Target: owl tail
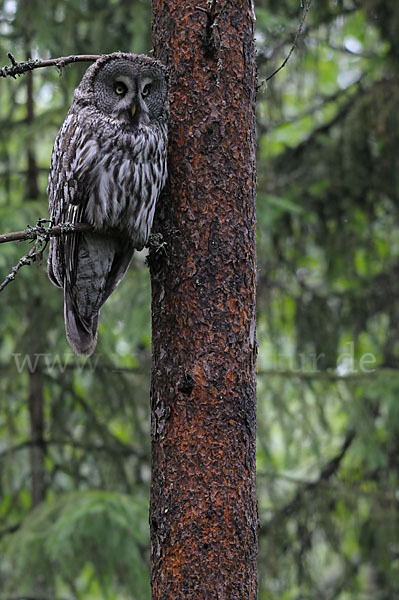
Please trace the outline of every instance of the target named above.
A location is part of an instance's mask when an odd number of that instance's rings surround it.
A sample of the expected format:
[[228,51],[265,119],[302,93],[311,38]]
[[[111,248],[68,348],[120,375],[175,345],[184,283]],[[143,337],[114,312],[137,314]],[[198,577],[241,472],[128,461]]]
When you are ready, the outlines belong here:
[[87,234],[69,242],[69,245],[64,248],[63,259],[66,266],[63,283],[64,291],[64,310],[65,326],[67,339],[74,352],[87,356],[93,354],[97,341],[97,328],[99,312],[103,304],[122,279],[130,263],[134,249],[130,241],[94,234]]
[[64,310],[66,337],[70,345],[75,353],[86,356],[90,356],[93,352],[97,343],[97,334],[98,312],[91,318],[85,318],[80,315],[74,304],[68,289],[65,289],[64,302]]

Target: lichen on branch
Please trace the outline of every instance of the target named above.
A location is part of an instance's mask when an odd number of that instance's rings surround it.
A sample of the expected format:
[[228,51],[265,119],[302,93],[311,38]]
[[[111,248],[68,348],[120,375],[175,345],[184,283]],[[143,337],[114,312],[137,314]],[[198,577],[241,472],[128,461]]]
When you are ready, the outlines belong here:
[[43,60],[30,58],[25,61],[17,62],[12,53],[8,52],[8,57],[12,65],[0,67],[0,77],[11,77],[16,78],[17,75],[21,75],[38,68],[54,66],[61,72],[62,68],[71,63],[78,62],[96,61],[101,55],[73,55],[51,59]]

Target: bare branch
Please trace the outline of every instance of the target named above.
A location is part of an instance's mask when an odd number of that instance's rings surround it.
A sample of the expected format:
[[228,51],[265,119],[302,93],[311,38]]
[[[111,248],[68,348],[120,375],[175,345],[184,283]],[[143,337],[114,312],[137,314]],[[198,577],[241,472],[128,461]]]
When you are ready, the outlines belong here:
[[0,235],[0,244],[13,241],[28,240],[35,240],[34,245],[18,262],[0,285],[0,292],[13,280],[20,269],[24,266],[41,259],[44,251],[51,237],[55,237],[74,233],[91,232],[95,233],[100,236],[122,237],[124,233],[114,229],[98,232],[90,225],[85,223],[71,224],[73,223],[64,223],[54,226],[50,225],[46,227],[42,224],[49,221],[45,219],[39,219],[35,227],[28,226],[26,230],[8,233]]
[[297,31],[291,48],[287,56],[281,65],[270,75],[265,79],[266,82],[276,75],[281,69],[285,67],[289,60],[292,54],[296,47],[297,41],[302,31],[305,20],[311,4],[311,0],[307,0],[304,6],[302,5],[304,10],[302,18]]
[[47,221],[44,219],[40,219],[35,227],[28,226],[25,230],[1,234],[0,235],[0,244],[14,241],[33,240],[44,237],[46,238],[55,237],[76,232],[88,232],[93,231],[93,227],[91,225],[83,223],[75,224],[69,223],[65,223],[54,226],[43,227],[43,223]]
[[102,55],[72,55],[64,57],[60,57],[55,59],[40,60],[36,59],[28,59],[27,61],[17,62],[12,54],[8,52],[8,56],[11,62],[11,66],[0,67],[0,77],[5,77],[10,76],[16,79],[16,75],[20,75],[38,68],[54,66],[60,71],[68,64],[78,62],[96,61]]
[[35,227],[28,226],[26,230],[8,233],[0,235],[0,244],[14,241],[35,240],[34,245],[18,262],[0,285],[0,293],[12,281],[14,280],[16,275],[21,268],[34,262],[41,259],[44,251],[51,237],[55,237],[75,233],[92,232],[99,236],[114,237],[122,237],[126,234],[122,231],[114,229],[110,229],[102,231],[96,231],[91,225],[84,223],[73,224],[71,223],[62,223],[54,226],[50,225],[46,227],[42,224],[51,222],[46,219],[39,219]]
[[18,262],[12,269],[5,279],[0,285],[0,291],[1,293],[9,283],[15,279],[16,275],[20,269],[24,266],[29,265],[39,259],[40,260],[43,252],[47,244],[47,240],[44,244],[42,240],[35,242],[34,246],[24,256],[20,258]]
[[42,259],[43,253],[51,237],[78,232],[94,231],[91,225],[85,224],[76,224],[66,223],[55,226],[44,227],[42,223],[49,222],[45,219],[39,219],[35,227],[29,227],[23,231],[16,232],[0,235],[0,243],[21,240],[35,240],[34,244],[26,254],[20,258],[18,262],[0,285],[0,292],[2,292],[9,283],[14,280],[19,270],[24,266],[30,265],[31,263]]

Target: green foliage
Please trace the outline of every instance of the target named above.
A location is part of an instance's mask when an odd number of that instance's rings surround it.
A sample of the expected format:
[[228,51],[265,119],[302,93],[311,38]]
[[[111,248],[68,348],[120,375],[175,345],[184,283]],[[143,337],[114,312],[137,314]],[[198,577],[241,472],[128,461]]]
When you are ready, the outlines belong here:
[[[395,0],[340,1],[312,3],[303,32],[287,65],[259,91],[257,111],[258,137],[258,449],[258,494],[260,523],[259,600],[314,598],[345,600],[391,600],[398,592],[397,512],[399,415],[398,336],[399,312],[397,194],[398,187],[397,148],[399,88],[395,66],[399,12]],[[146,598],[149,593],[147,502],[149,489],[150,282],[142,256],[137,256],[122,285],[102,309],[96,354],[88,360],[73,356],[64,338],[62,293],[48,283],[44,263],[25,267],[0,296],[0,599],[21,595],[82,600]],[[86,65],[76,64],[58,72],[54,69],[36,70],[33,75],[34,116],[27,120],[27,77],[0,80],[0,219],[2,232],[22,229],[47,215],[46,182],[52,143]],[[148,53],[150,46],[150,1],[0,2],[0,63],[5,64],[8,50],[19,60],[28,52],[41,57],[122,50]],[[290,50],[302,13],[299,0],[256,1],[259,84],[282,63]],[[44,416],[42,455],[46,499],[32,511],[32,397],[39,398]],[[0,255],[1,280],[27,249],[27,244],[2,244]],[[34,156],[37,193],[29,186],[28,149]]]
[[112,589],[119,591],[119,597],[143,599],[149,597],[148,582],[145,577],[147,548],[149,543],[147,525],[147,507],[146,498],[95,490],[83,492],[72,492],[53,499],[40,506],[27,517],[22,526],[14,536],[6,551],[11,563],[12,575],[7,585],[14,594],[30,594],[38,573],[45,572],[48,579],[55,583],[60,579],[73,581],[80,594],[90,591],[91,581],[95,576],[104,597],[111,597]]
[[[258,249],[259,263],[258,313],[259,365],[258,489],[261,525],[260,548],[260,598],[393,598],[397,592],[397,510],[395,498],[398,482],[395,460],[398,450],[399,419],[397,412],[398,382],[398,288],[396,270],[398,256],[397,187],[398,80],[390,62],[392,39],[386,34],[391,26],[384,20],[398,14],[390,1],[384,14],[380,3],[371,0],[363,10],[355,3],[320,3],[310,10],[307,32],[287,66],[273,79],[259,99],[258,217],[259,221]],[[293,40],[293,20],[282,51],[274,52],[287,26],[287,15],[293,4],[285,1],[274,8],[273,3],[260,10],[260,78],[267,76],[282,62]],[[264,49],[263,27],[267,27],[268,49]]]

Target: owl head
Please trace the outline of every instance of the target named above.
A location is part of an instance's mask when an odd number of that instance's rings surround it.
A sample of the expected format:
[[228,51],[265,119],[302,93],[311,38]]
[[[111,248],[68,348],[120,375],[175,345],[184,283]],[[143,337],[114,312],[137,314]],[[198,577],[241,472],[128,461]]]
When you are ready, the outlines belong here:
[[75,101],[82,104],[94,105],[99,112],[112,119],[135,127],[146,124],[158,119],[165,120],[168,116],[168,84],[166,67],[156,60],[143,55],[116,52],[108,55],[104,55],[89,67],[75,93]]

